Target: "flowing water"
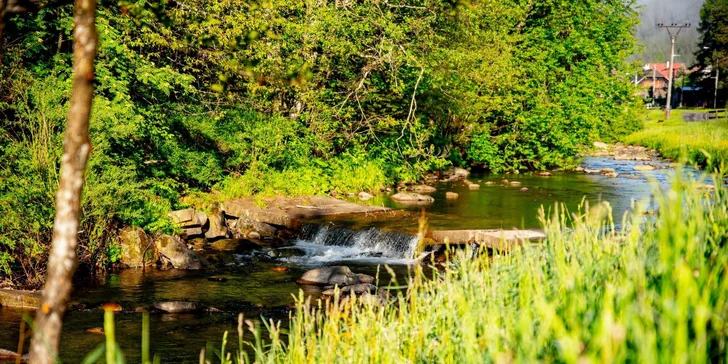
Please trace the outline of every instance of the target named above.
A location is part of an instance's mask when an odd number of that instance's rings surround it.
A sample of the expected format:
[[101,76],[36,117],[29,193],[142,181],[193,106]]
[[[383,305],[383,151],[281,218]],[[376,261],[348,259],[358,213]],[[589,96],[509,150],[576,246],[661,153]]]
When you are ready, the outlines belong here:
[[[319,288],[299,285],[294,281],[306,270],[320,265],[346,264],[356,272],[378,275],[382,280],[387,274],[382,265],[391,266],[402,283],[406,277],[416,243],[417,220],[421,208],[398,205],[383,195],[367,202],[413,212],[388,218],[363,217],[336,221],[322,221],[306,225],[292,248],[281,249],[282,257],[269,259],[266,251],[234,256],[224,270],[189,272],[180,271],[128,270],[108,275],[101,281],[81,279],[75,285],[74,300],[87,308],[69,312],[66,317],[62,342],[62,358],[64,362],[77,362],[103,341],[103,337],[86,332],[87,328],[103,326],[103,312],[99,308],[106,300],[120,303],[125,310],[117,315],[117,337],[130,362],[139,362],[142,315],[133,311],[137,308],[148,307],[155,301],[176,300],[194,301],[223,311],[215,313],[177,314],[155,314],[151,316],[152,352],[161,353],[163,363],[198,362],[200,349],[212,344],[206,352],[211,353],[219,347],[223,333],[227,330],[236,338],[237,312],[241,312],[250,318],[271,318],[285,322],[294,303],[293,295],[303,288],[304,294],[318,296]],[[609,201],[618,222],[634,201],[649,201],[653,186],[668,186],[671,171],[663,169],[652,172],[632,172],[636,162],[587,157],[584,164],[594,169],[611,168],[626,175],[614,178],[582,173],[556,173],[548,178],[531,174],[509,175],[472,175],[470,180],[481,184],[480,190],[471,190],[462,183],[440,183],[434,196],[435,203],[426,207],[429,227],[435,229],[539,228],[538,210],[543,206],[547,209],[559,201],[574,212],[584,199],[592,202]],[[0,308],[0,348],[13,349],[17,346],[21,317],[33,313]],[[459,193],[458,200],[446,200],[444,194],[448,191]],[[223,275],[228,280],[224,282],[207,280],[212,275]],[[503,178],[521,183],[517,186],[502,183]],[[497,182],[492,186],[486,186],[487,181]],[[288,270],[274,269],[284,265]]]

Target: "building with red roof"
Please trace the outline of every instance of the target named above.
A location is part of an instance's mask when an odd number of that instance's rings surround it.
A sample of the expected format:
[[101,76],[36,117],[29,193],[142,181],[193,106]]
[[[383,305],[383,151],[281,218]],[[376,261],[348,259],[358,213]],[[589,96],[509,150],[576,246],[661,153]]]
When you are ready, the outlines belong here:
[[673,67],[670,67],[669,62],[667,63],[648,63],[643,68],[642,76],[636,80],[636,84],[643,90],[641,94],[644,97],[651,97],[654,99],[666,98],[669,81],[669,75],[672,68],[673,75],[673,81],[677,78],[688,73],[688,71],[684,63],[674,63]]

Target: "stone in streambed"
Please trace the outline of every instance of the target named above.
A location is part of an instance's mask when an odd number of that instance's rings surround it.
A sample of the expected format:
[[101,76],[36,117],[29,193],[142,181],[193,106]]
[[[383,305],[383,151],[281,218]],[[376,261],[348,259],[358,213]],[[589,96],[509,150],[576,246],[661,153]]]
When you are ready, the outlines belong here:
[[372,276],[365,274],[359,273],[357,274],[356,274],[358,279],[360,283],[373,283],[375,282],[375,278]]
[[417,185],[410,188],[410,190],[414,192],[424,194],[429,194],[434,193],[438,190],[436,188],[431,186],[425,185]]
[[151,266],[155,264],[157,260],[156,252],[151,238],[139,227],[128,227],[120,231],[119,236],[119,244],[121,248],[120,263],[124,266],[132,268]]
[[202,305],[196,302],[178,301],[165,301],[163,302],[155,302],[153,307],[158,310],[163,311],[169,313],[185,313],[194,312],[202,309],[204,307]]
[[445,196],[447,200],[448,199],[451,200],[458,199],[459,195],[457,193],[453,192],[447,192]]
[[416,193],[400,192],[391,196],[391,199],[397,202],[404,203],[434,203],[434,198],[430,196]]
[[175,268],[177,269],[200,270],[203,266],[204,262],[198,254],[190,250],[178,237],[169,235],[163,235],[155,240],[155,245],[159,254]]
[[636,165],[633,169],[636,171],[652,171],[656,170],[656,167],[649,165]]
[[374,196],[366,192],[363,192],[363,191],[358,194],[358,199],[364,201],[366,201],[372,199]]
[[304,273],[302,277],[297,280],[298,283],[303,284],[324,285],[328,285],[332,277],[338,279],[342,276],[346,277],[353,274],[349,268],[345,266],[331,266],[329,267],[324,267],[312,269]]
[[218,210],[212,213],[208,218],[209,225],[208,229],[205,233],[205,238],[209,240],[219,239],[228,237],[229,231],[224,216],[222,212]]

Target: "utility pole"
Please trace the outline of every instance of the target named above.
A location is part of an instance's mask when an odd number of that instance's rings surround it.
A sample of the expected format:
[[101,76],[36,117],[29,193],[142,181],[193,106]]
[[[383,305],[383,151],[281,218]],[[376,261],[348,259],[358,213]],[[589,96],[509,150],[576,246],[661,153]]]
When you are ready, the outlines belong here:
[[717,96],[718,92],[719,74],[719,61],[716,61],[715,65],[716,73],[715,78],[714,97],[714,109],[717,109]]
[[657,100],[657,94],[655,94],[657,86],[657,64],[653,63],[652,66],[652,106],[655,106],[655,100]]
[[[672,89],[674,73],[674,50],[676,39],[680,32],[684,28],[690,28],[691,24],[670,24],[668,25],[660,23],[656,27],[667,29],[669,35],[671,39],[671,44],[670,59],[669,70],[668,87],[666,105],[665,114],[665,118],[669,120],[671,109],[671,105]],[[677,29],[677,30],[673,36],[673,29]]]

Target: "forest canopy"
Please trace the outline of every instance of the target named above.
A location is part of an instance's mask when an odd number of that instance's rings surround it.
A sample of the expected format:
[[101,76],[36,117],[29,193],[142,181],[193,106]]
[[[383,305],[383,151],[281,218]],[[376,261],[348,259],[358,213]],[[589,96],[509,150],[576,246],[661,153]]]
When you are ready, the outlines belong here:
[[[638,15],[633,1],[482,0],[473,2],[416,0],[386,1],[215,1],[183,0],[172,2],[101,2],[97,14],[99,45],[94,80],[96,89],[91,120],[92,153],[89,161],[81,227],[81,260],[91,267],[105,265],[119,258],[113,235],[118,227],[136,225],[154,233],[172,229],[166,217],[168,211],[194,202],[254,195],[313,195],[375,190],[398,181],[416,181],[425,173],[454,165],[488,169],[494,172],[555,169],[574,165],[580,149],[594,140],[612,140],[638,128],[634,88],[629,82],[636,68],[624,61],[636,52],[635,28]],[[0,275],[39,286],[50,240],[62,136],[70,93],[72,52],[72,4],[55,4],[37,11],[8,17],[3,36],[0,72],[0,211],[3,216],[0,227]]]

